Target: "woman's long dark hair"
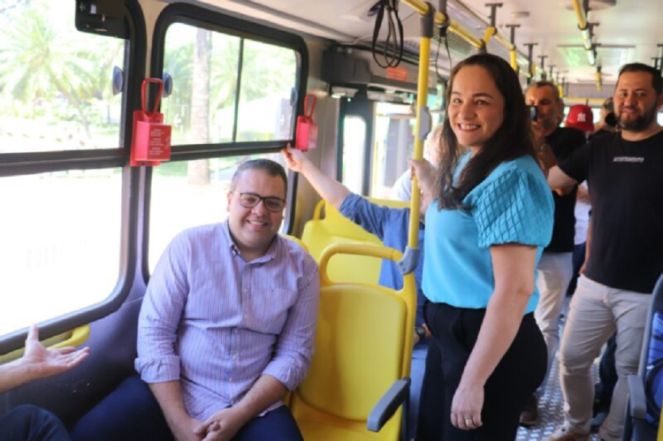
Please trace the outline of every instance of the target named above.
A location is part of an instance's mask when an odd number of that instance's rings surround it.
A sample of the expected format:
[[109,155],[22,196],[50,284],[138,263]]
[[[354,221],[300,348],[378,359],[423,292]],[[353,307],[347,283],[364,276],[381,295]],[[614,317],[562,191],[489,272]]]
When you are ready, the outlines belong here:
[[[490,172],[501,163],[527,154],[536,158],[531,137],[529,116],[517,75],[506,61],[499,57],[489,54],[476,54],[457,64],[452,71],[450,83],[447,92],[447,112],[442,133],[442,145],[446,146],[439,164],[437,181],[439,208],[460,208],[467,209],[462,202],[465,196],[483,180],[487,177]],[[459,71],[466,66],[480,66],[488,72],[502,96],[504,104],[502,125],[472,158],[464,169],[456,183],[453,182],[453,173],[464,150],[464,146],[459,146],[458,141],[452,130],[449,118],[448,108],[455,78]]]

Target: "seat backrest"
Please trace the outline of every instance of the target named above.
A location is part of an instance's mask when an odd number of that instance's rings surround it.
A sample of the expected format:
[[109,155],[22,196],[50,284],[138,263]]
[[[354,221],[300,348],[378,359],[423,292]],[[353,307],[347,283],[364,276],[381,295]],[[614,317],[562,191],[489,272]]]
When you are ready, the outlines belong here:
[[391,324],[406,323],[407,307],[394,291],[378,286],[341,283],[321,287],[320,310],[316,341],[317,350],[312,362],[309,374],[299,389],[300,396],[308,404],[340,418],[355,420],[366,420],[372,408],[382,395],[401,374],[401,359],[403,355],[404,327]]
[[[321,200],[316,206],[312,220],[306,222],[302,235],[302,240],[315,260],[319,262],[323,252],[329,245],[345,243],[368,244],[382,245],[380,239],[346,218],[333,206]],[[355,255],[336,255],[330,263],[328,273],[330,278],[337,281],[358,282],[376,284],[379,279],[381,260],[371,256]],[[370,199],[373,203],[399,208],[407,207],[407,203],[401,201]],[[324,210],[324,217],[321,215]]]
[[[411,274],[405,275],[403,288],[399,291],[372,284],[333,282],[327,274],[330,259],[337,254],[364,255],[399,260],[402,254],[390,248],[345,243],[333,245],[326,249],[320,261],[321,286],[319,319],[316,337],[316,349],[306,378],[292,396],[291,401],[295,417],[300,421],[314,414],[318,426],[326,420],[321,415],[328,416],[336,427],[347,424],[365,428],[365,422],[370,412],[380,398],[396,380],[409,376],[416,301],[415,277]],[[382,432],[398,432],[399,420],[390,425],[390,429]],[[379,437],[375,439],[396,439]]]

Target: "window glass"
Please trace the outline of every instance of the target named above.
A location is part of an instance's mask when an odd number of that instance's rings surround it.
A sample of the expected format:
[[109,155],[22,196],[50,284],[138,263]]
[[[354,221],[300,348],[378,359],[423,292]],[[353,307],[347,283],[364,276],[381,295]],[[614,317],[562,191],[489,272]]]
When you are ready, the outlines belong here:
[[0,178],[0,204],[2,211],[0,234],[0,266],[2,273],[0,280],[0,335],[48,319],[100,302],[110,294],[118,279],[120,258],[121,220],[121,169],[103,169],[82,171],[76,170]]
[[0,39],[0,153],[118,148],[121,116],[121,94],[113,94],[112,85],[113,70],[124,67],[124,40],[78,32],[73,25],[75,9],[73,3],[64,5],[59,2],[44,0],[33,0],[22,2],[4,2],[0,16],[2,35]]
[[149,267],[151,273],[164,250],[173,237],[181,231],[190,227],[224,221],[227,216],[227,194],[233,173],[239,164],[249,159],[266,158],[284,164],[281,153],[269,153],[187,161],[167,162],[153,169],[151,190],[149,248]]
[[357,194],[363,194],[362,187],[364,173],[366,128],[366,123],[362,118],[355,116],[345,116],[344,121],[342,156],[342,183],[351,191]]
[[232,141],[240,42],[239,38],[180,23],[175,23],[169,27],[166,34],[164,58],[164,71],[172,77],[173,85],[172,94],[163,100],[161,108],[167,122],[172,125],[172,144],[220,143]]
[[[227,143],[237,141],[256,141],[285,140],[291,138],[295,106],[294,91],[296,86],[297,58],[294,50],[241,38],[180,23],[169,26],[166,36],[164,56],[164,72],[171,76],[173,81],[172,94],[163,100],[162,109],[166,121],[173,126],[172,143],[176,145],[206,143]],[[237,79],[241,53],[241,79]],[[238,83],[240,88],[238,106],[237,102]]]
[[373,167],[370,194],[371,197],[382,198],[390,198],[393,185],[400,176],[407,171],[409,162],[413,155],[414,143],[414,130],[416,119],[411,106],[399,104],[376,103],[375,142],[373,156]]
[[[600,113],[601,109],[599,108],[592,107],[591,109],[593,118],[593,121],[595,124],[600,122],[601,117]],[[567,115],[568,115],[568,113],[564,113]]]
[[293,50],[254,41],[245,40],[243,57],[237,140],[242,141],[264,141],[278,139],[289,139],[292,128],[292,120],[294,112],[295,85],[297,61],[296,55]]

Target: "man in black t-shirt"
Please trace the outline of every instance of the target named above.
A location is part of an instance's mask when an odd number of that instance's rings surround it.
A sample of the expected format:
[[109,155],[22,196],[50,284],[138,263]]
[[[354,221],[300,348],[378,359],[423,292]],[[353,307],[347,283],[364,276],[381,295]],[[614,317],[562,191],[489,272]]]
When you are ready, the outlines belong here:
[[618,376],[609,413],[599,432],[601,438],[607,441],[621,440],[627,401],[627,375],[637,373],[641,345],[650,297],[656,281],[663,269],[663,132],[656,121],[657,110],[663,105],[662,80],[659,71],[645,64],[633,63],[621,68],[613,99],[621,132],[595,137],[568,160],[551,169],[548,179],[551,186],[562,193],[584,180],[588,181],[592,210],[588,261],[573,298],[560,348],[560,373],[562,389],[566,403],[564,425],[549,440],[587,440],[592,410],[593,392],[590,368],[601,347],[613,333],[617,332],[616,364]]
[[[555,208],[552,240],[544,250],[538,265],[536,282],[540,295],[535,314],[536,321],[542,333],[548,349],[548,369],[559,346],[559,319],[566,291],[573,274],[573,259],[575,224],[574,209],[576,197],[576,187],[563,196],[553,193]],[[537,118],[531,122],[538,139],[537,144],[553,153],[556,161],[563,161],[586,142],[583,132],[573,128],[563,128],[559,127],[562,104],[556,85],[547,81],[540,81],[530,86],[524,94],[527,104],[536,108]],[[538,424],[537,398],[533,397],[521,414],[520,423],[526,426]]]

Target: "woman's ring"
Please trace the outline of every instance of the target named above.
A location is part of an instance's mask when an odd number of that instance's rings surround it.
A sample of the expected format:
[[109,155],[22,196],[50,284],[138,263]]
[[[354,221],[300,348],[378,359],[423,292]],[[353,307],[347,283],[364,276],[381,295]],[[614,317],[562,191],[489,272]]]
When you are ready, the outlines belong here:
[[467,425],[467,423],[471,423],[473,422],[472,418],[465,418],[464,420]]

